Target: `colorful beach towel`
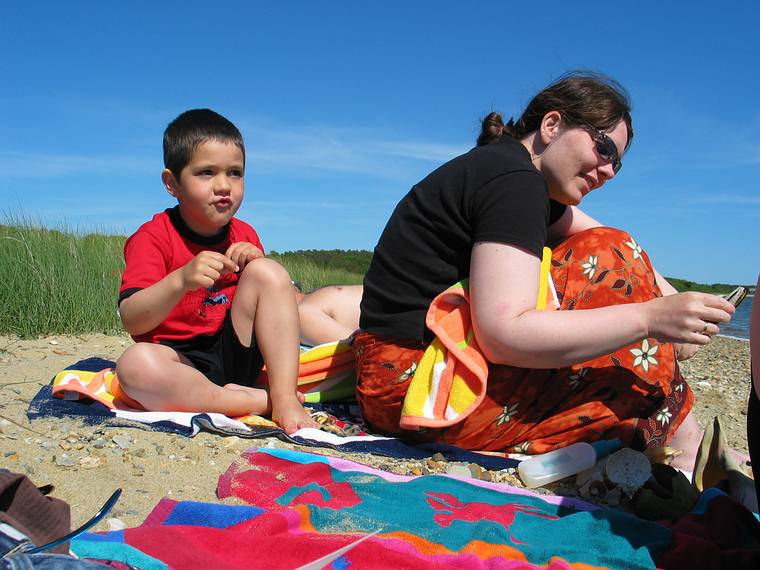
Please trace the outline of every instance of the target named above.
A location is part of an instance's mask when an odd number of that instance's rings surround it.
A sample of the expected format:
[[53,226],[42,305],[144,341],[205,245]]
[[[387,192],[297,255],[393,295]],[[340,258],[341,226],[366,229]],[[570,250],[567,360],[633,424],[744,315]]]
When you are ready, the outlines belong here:
[[[298,389],[302,392],[309,403],[324,402],[331,402],[354,398],[356,381],[354,356],[348,340],[340,340],[308,348],[300,353]],[[266,367],[260,379],[267,381]]]
[[[485,395],[488,375],[488,364],[479,347],[472,327],[468,283],[465,279],[440,294],[432,301],[426,317],[426,325],[436,336],[425,352],[415,371],[404,400],[399,426],[405,429],[416,429],[424,427],[440,428],[452,425],[467,417],[481,402]],[[559,308],[559,303],[550,272],[551,250],[544,247],[541,265],[540,284],[536,307],[540,310]]]
[[138,427],[180,434],[191,437],[202,431],[248,438],[276,437],[284,441],[312,447],[325,447],[351,453],[370,453],[396,458],[423,459],[440,452],[450,461],[464,461],[478,464],[487,469],[496,470],[516,466],[518,461],[506,458],[506,454],[480,454],[447,444],[410,445],[396,438],[372,435],[365,432],[358,405],[351,402],[307,403],[307,407],[320,425],[322,429],[302,429],[289,436],[272,422],[258,416],[248,416],[244,418],[232,418],[216,413],[152,412],[128,408],[113,400],[103,392],[103,387],[110,381],[108,372],[100,373],[115,366],[112,361],[99,358],[80,360],[56,376],[60,378],[72,373],[86,384],[88,379],[95,382],[94,398],[88,397],[75,386],[80,382],[67,384],[71,389],[58,394],[68,394],[68,399],[52,396],[53,385],[43,386],[30,403],[27,413],[29,420],[56,417],[74,417],[89,425],[104,424],[117,426]]
[[[356,383],[353,353],[347,341],[341,340],[316,346],[300,352],[298,390],[304,394],[307,402],[331,402],[353,397]],[[72,367],[58,373],[53,380],[52,394],[57,397],[69,400],[88,398],[99,402],[111,409],[128,410],[142,410],[140,404],[130,398],[120,387],[113,363],[109,361],[109,365],[99,370],[78,370]],[[256,416],[249,416],[240,420],[258,425],[264,420]],[[266,367],[262,372],[260,379],[262,383],[267,384]]]
[[441,475],[412,477],[394,475],[341,459],[285,450],[250,449],[220,477],[216,494],[222,499],[234,497],[248,504],[220,505],[162,500],[140,527],[104,534],[89,534],[71,542],[72,550],[81,557],[121,561],[145,568],[189,567],[208,568],[298,568],[376,532],[325,567],[332,568],[546,568],[557,569],[624,568],[758,568],[758,521],[728,497],[708,496],[680,529],[642,520],[618,510],[598,508],[578,500],[540,495],[503,485]]

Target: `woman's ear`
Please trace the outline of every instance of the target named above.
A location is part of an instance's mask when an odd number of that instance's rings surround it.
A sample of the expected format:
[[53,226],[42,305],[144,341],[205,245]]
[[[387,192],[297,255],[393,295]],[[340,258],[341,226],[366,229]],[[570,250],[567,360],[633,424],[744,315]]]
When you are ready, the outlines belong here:
[[562,114],[558,111],[550,111],[544,115],[540,127],[540,134],[541,140],[544,145],[548,145],[554,138],[560,134],[562,125]]
[[166,189],[169,194],[176,198],[179,186],[178,182],[172,172],[168,169],[164,169],[161,174],[162,183],[163,183]]

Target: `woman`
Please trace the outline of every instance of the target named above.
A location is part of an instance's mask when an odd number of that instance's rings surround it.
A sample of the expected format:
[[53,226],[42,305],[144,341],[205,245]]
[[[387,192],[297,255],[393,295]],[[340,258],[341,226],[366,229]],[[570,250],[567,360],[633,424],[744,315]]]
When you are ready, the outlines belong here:
[[[366,420],[374,429],[419,441],[435,440],[475,449],[540,453],[581,440],[617,437],[636,447],[661,445],[681,427],[671,445],[687,449],[685,464],[691,461],[701,434],[689,413],[694,396],[680,376],[675,356],[685,360],[719,331],[718,323],[729,321],[734,308],[718,296],[696,293],[679,294],[654,271],[647,256],[627,233],[601,226],[575,207],[587,194],[615,176],[633,136],[629,102],[623,88],[609,79],[589,74],[571,74],[554,83],[535,96],[518,121],[504,124],[496,112],[486,117],[476,148],[440,167],[415,186],[398,204],[378,243],[365,281],[361,309],[361,331],[355,338],[358,380],[357,394]],[[452,427],[411,432],[398,428],[401,406],[414,369],[433,335],[425,326],[425,314],[435,295],[468,276],[472,320],[476,339],[490,365],[485,398],[474,412]],[[535,311],[542,247],[548,243],[561,243],[553,249],[552,276],[561,302],[559,311]]]

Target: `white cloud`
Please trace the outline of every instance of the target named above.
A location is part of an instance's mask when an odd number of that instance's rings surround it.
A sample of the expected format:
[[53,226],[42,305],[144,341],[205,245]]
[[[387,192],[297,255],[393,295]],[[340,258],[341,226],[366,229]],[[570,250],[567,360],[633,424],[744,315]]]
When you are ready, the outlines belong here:
[[[269,120],[251,122],[246,120],[240,122],[247,133],[246,142],[249,167],[278,175],[297,176],[301,173],[312,176],[321,172],[328,173],[332,172],[358,174],[385,179],[402,180],[406,182],[466,151],[468,144],[443,144],[412,140],[396,140],[387,130],[379,132],[364,128],[347,128],[322,125],[302,126],[297,130],[268,127]],[[96,152],[77,154],[62,152],[30,153],[0,150],[0,166],[10,177],[39,178],[52,178],[86,174],[143,173],[154,173],[161,168],[161,157],[100,155]]]
[[157,166],[155,161],[139,157],[116,157],[89,155],[78,155],[47,153],[30,153],[4,152],[0,151],[0,167],[7,177],[32,178],[53,178],[81,174],[109,174],[129,172],[154,172]]
[[[436,166],[467,150],[467,145],[452,145],[379,138],[381,134],[372,133],[366,129],[351,129],[326,126],[313,126],[301,127],[296,132],[251,125],[248,130],[252,133],[247,138],[247,154],[251,165],[255,168],[266,166],[287,166],[293,169],[307,169],[311,171],[325,171],[354,173],[387,178],[408,180],[411,171],[419,168],[419,162],[428,163]],[[291,175],[298,170],[289,170]]]
[[457,146],[453,145],[410,142],[392,142],[378,141],[375,145],[380,152],[386,152],[388,155],[422,160],[430,162],[442,163],[469,150],[466,145]]

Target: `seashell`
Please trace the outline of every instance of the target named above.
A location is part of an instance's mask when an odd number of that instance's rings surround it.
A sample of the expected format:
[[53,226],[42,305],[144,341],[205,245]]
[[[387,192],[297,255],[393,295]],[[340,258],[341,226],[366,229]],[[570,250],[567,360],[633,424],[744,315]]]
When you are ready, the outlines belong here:
[[649,459],[642,453],[629,448],[624,448],[609,456],[605,469],[607,479],[614,485],[620,488],[624,493],[630,497],[648,480],[652,472],[652,468]]
[[580,496],[586,499],[593,500],[600,500],[604,499],[608,491],[605,483],[600,480],[590,480],[579,488],[579,492]]

